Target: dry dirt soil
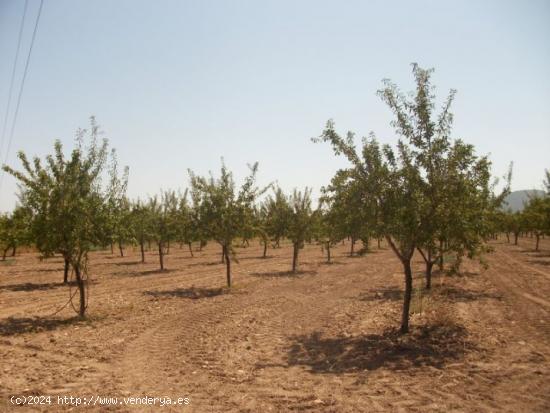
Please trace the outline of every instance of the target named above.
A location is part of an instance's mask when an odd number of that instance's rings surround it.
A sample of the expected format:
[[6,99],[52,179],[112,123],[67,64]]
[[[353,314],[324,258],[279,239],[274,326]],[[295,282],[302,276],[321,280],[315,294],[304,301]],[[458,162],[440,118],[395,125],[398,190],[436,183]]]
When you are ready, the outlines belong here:
[[[158,257],[152,252],[147,254],[147,264],[140,264],[138,251],[129,250],[124,258],[102,251],[91,254],[89,317],[83,321],[76,319],[70,306],[53,315],[67,300],[70,289],[61,283],[63,263],[59,257],[41,261],[35,253],[25,253],[0,264],[0,411],[169,411],[214,412],[549,412],[550,404],[550,240],[541,240],[541,253],[533,252],[534,240],[525,237],[517,247],[500,240],[493,243],[496,252],[487,256],[488,270],[473,262],[466,262],[462,276],[435,276],[432,293],[422,292],[422,264],[417,260],[411,334],[398,335],[403,283],[400,265],[389,249],[374,247],[365,257],[347,257],[349,245],[339,245],[333,253],[334,264],[326,264],[319,246],[309,245],[301,253],[300,274],[290,275],[291,253],[290,245],[268,250],[268,258],[262,259],[260,245],[238,249],[239,263],[234,264],[234,288],[225,290],[225,268],[220,262],[220,249],[212,243],[191,258],[187,249],[173,248],[166,258],[167,271],[158,271]],[[59,406],[55,398],[53,405],[14,407],[8,400],[13,395],[136,397],[149,396],[189,397],[188,406]]]

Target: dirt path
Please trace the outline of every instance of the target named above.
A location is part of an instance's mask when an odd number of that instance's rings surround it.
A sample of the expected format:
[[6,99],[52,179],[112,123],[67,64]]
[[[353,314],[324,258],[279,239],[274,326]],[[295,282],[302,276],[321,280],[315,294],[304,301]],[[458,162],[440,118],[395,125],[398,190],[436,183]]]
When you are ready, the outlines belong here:
[[[167,258],[168,272],[158,273],[154,254],[148,257],[149,264],[139,264],[136,252],[122,258],[99,252],[93,258],[94,279],[89,322],[72,322],[69,309],[56,317],[30,318],[46,314],[66,297],[66,288],[58,285],[62,263],[53,260],[39,263],[33,255],[20,256],[13,265],[0,267],[0,357],[3,373],[0,382],[1,397],[16,393],[47,394],[190,397],[191,404],[183,409],[194,412],[321,411],[325,412],[390,411],[444,412],[543,411],[550,410],[550,365],[547,297],[550,286],[544,265],[533,263],[533,257],[520,248],[496,243],[496,253],[489,257],[490,269],[482,272],[475,263],[467,263],[464,277],[435,277],[433,293],[413,299],[412,333],[406,337],[397,336],[402,296],[400,266],[389,250],[375,250],[361,258],[347,258],[347,245],[334,249],[335,264],[325,265],[318,246],[308,246],[301,256],[301,273],[296,277],[287,273],[291,260],[290,247],[270,251],[270,258],[262,260],[260,246],[240,250],[240,263],[234,266],[235,286],[230,293],[223,288],[224,276],[218,249],[212,246],[190,259],[184,250],[175,249]],[[148,411],[142,407],[95,407],[95,411]],[[422,284],[421,263],[417,262],[416,286]],[[164,411],[183,411],[165,406]]]

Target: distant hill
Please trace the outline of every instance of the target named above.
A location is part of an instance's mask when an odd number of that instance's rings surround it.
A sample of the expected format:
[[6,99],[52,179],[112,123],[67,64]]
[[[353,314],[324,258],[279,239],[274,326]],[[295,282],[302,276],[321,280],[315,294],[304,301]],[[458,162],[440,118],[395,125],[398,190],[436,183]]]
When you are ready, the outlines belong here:
[[530,197],[538,196],[540,197],[545,196],[545,192],[541,190],[532,189],[534,190],[520,190],[511,192],[505,199],[503,206],[503,209],[506,210],[510,209],[514,212],[523,210],[524,204],[528,202]]

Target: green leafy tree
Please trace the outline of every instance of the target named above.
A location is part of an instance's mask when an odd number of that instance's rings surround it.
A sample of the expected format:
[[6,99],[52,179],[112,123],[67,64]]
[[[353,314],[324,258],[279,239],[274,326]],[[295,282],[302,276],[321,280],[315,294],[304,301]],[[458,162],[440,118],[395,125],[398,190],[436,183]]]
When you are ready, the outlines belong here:
[[305,242],[309,242],[313,237],[315,226],[315,217],[311,205],[311,189],[307,188],[302,192],[295,189],[288,199],[289,209],[287,238],[293,243],[293,249],[292,272],[296,274],[298,267],[299,251],[304,248]]
[[[450,106],[454,97],[454,90],[450,93],[439,116],[434,116],[435,98],[430,80],[432,70],[425,70],[413,64],[413,73],[416,83],[416,91],[408,95],[402,94],[396,85],[385,79],[383,89],[377,92],[394,113],[395,119],[392,123],[400,137],[395,150],[387,145],[381,147],[373,136],[364,140],[361,152],[356,149],[352,132],[344,139],[335,132],[333,123],[329,121],[319,140],[330,142],[336,154],[346,156],[352,165],[345,173],[352,180],[356,181],[368,201],[364,204],[375,211],[375,221],[383,233],[389,246],[402,263],[405,279],[405,290],[401,326],[401,333],[409,331],[409,311],[413,285],[411,263],[415,249],[421,251],[431,278],[431,266],[442,253],[444,248],[452,248],[460,257],[466,250],[470,256],[483,250],[483,240],[486,230],[484,223],[496,202],[489,187],[489,162],[486,157],[477,158],[471,146],[458,141],[452,142],[449,137],[452,120]],[[452,202],[463,196],[463,202],[458,206],[447,200],[447,191],[454,191]],[[463,222],[456,224],[455,220],[458,215]]]
[[322,246],[327,255],[327,263],[331,263],[331,248],[346,237],[346,233],[341,227],[342,219],[340,211],[329,199],[326,198],[321,200],[319,208],[314,213],[315,228],[313,232],[316,239]]
[[535,238],[536,238],[535,251],[539,251],[540,239],[544,234],[550,234],[550,196],[544,197],[532,197],[528,202],[523,212],[524,220],[526,225],[526,229],[534,234]]
[[113,249],[113,244],[117,244],[121,258],[124,256],[123,246],[132,239],[131,235],[130,216],[130,203],[126,195],[128,180],[129,168],[125,167],[121,175],[119,177],[118,168],[118,162],[114,148],[111,152],[111,164],[109,170],[109,186],[107,199],[105,204],[106,236],[111,246],[111,252]]
[[287,236],[289,224],[290,205],[289,205],[288,200],[281,188],[277,187],[273,189],[273,194],[268,196],[264,202],[262,208],[264,210],[265,230],[276,248],[280,248],[280,241]]
[[152,226],[152,214],[148,204],[145,204],[139,200],[132,204],[129,216],[129,227],[133,236],[140,248],[141,262],[145,264],[145,243],[151,240],[153,231]]
[[100,212],[106,196],[100,185],[100,175],[104,169],[107,156],[107,140],[98,143],[99,128],[94,118],[91,118],[90,140],[88,146],[83,145],[86,131],[80,130],[77,134],[76,146],[68,158],[64,155],[61,141],[55,142],[53,155],[46,156],[44,164],[40,158],[34,157],[32,164],[22,151],[18,155],[23,167],[23,173],[4,165],[4,170],[14,176],[21,184],[21,198],[24,202],[24,206],[32,212],[33,219],[31,223],[32,231],[36,246],[45,257],[61,252],[74,270],[79,293],[80,302],[78,312],[83,318],[87,307],[87,289],[88,255],[91,248],[101,242],[103,229],[97,224],[101,222]]
[[194,203],[199,213],[200,224],[208,238],[217,241],[222,248],[222,255],[225,259],[227,284],[231,288],[231,261],[238,262],[233,245],[233,241],[247,231],[254,225],[251,219],[255,201],[268,188],[260,189],[255,185],[258,164],[250,165],[250,173],[246,178],[241,188],[237,191],[232,174],[222,162],[220,178],[215,179],[212,175],[208,178],[195,175],[190,170],[191,185],[194,196]]
[[31,218],[30,212],[28,209],[21,206],[17,206],[12,213],[0,214],[0,249],[2,252],[2,260],[4,261],[9,250],[11,249],[11,255],[16,256],[16,251],[19,246],[31,244],[29,223]]
[[160,198],[156,197],[150,198],[148,205],[148,212],[150,215],[150,235],[157,245],[158,249],[159,261],[161,271],[165,270],[165,265],[164,261],[170,241],[175,239],[177,234],[177,216],[178,200],[175,191],[162,191]]

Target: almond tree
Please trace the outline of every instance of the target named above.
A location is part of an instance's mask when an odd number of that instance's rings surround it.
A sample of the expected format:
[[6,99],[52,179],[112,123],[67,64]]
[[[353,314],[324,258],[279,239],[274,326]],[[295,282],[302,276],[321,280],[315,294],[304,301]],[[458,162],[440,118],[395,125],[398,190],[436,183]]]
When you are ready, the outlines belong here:
[[279,248],[281,239],[285,238],[288,232],[290,207],[288,200],[281,188],[277,187],[273,189],[273,194],[268,196],[263,203],[262,208],[265,212],[265,230],[267,234],[271,239],[274,244],[274,248]]
[[532,197],[528,202],[524,209],[523,214],[526,224],[526,228],[534,234],[536,239],[535,251],[539,252],[540,237],[545,234],[550,234],[550,196],[544,197]]
[[201,227],[206,233],[208,238],[217,241],[222,248],[222,256],[225,257],[227,285],[231,288],[231,261],[238,262],[232,242],[253,226],[253,222],[250,221],[255,200],[268,188],[259,189],[255,183],[258,166],[257,162],[250,167],[250,172],[241,187],[237,192],[232,174],[222,162],[220,178],[215,179],[212,175],[208,178],[195,175],[190,170],[191,185],[195,207],[198,213]]
[[330,210],[333,215],[337,214],[338,218],[337,223],[343,236],[342,239],[346,237],[350,239],[351,243],[349,255],[351,258],[355,253],[355,245],[358,240],[362,241],[364,246],[363,251],[368,250],[369,240],[370,236],[375,233],[376,205],[371,202],[367,207],[370,197],[363,192],[362,187],[354,180],[349,175],[346,170],[339,170],[332,179],[330,184],[322,189],[323,197],[321,199],[330,203]]
[[[413,63],[413,73],[416,83],[416,91],[408,95],[402,94],[397,86],[385,79],[383,89],[377,92],[394,113],[396,119],[392,123],[399,137],[395,150],[388,145],[381,147],[373,136],[364,140],[361,152],[356,149],[352,132],[344,139],[335,132],[333,123],[329,121],[325,130],[318,140],[330,142],[336,154],[346,156],[352,165],[346,172],[351,179],[356,181],[369,201],[365,205],[376,210],[377,218],[388,244],[402,263],[405,279],[405,290],[401,326],[401,333],[409,331],[409,310],[412,291],[412,277],[411,260],[416,249],[422,252],[430,277],[433,263],[442,256],[443,245],[451,245],[458,257],[466,251],[471,255],[482,250],[487,214],[495,204],[489,185],[490,173],[490,163],[486,157],[477,158],[472,147],[457,141],[453,143],[449,138],[452,121],[450,106],[454,97],[454,90],[450,93],[439,116],[434,116],[435,98],[430,80],[432,70],[423,70]],[[452,202],[463,196],[462,202],[456,205],[447,199],[449,190],[454,191]],[[453,214],[448,215],[449,207]]]
[[5,165],[3,169],[19,180],[24,204],[32,213],[31,230],[38,250],[46,257],[61,252],[73,268],[78,288],[80,301],[78,313],[83,318],[87,307],[87,289],[88,253],[93,246],[101,243],[102,233],[100,213],[105,197],[100,185],[100,175],[105,166],[107,151],[107,139],[98,144],[99,129],[94,118],[91,118],[90,140],[88,146],[83,145],[86,131],[79,130],[75,147],[69,157],[65,157],[60,140],[55,142],[53,155],[47,155],[44,162],[36,156],[31,164],[24,152],[19,152],[18,156],[23,166],[23,172],[17,171]]
[[329,199],[325,198],[321,200],[318,210],[317,209],[314,213],[315,228],[313,232],[316,239],[323,247],[327,254],[327,263],[331,264],[331,247],[335,245],[343,239],[344,239],[346,235],[341,226],[342,218],[340,211]]
[[109,170],[109,184],[108,195],[105,206],[106,232],[106,236],[111,245],[112,252],[114,242],[118,245],[120,256],[124,257],[123,245],[131,239],[130,227],[130,203],[126,195],[127,189],[129,168],[125,167],[121,175],[118,174],[118,163],[115,150],[111,150],[111,164]]
[[131,233],[133,237],[140,247],[141,258],[141,262],[145,264],[145,243],[149,241],[152,237],[152,215],[148,205],[139,200],[132,204],[129,217],[129,225]]
[[6,259],[7,252],[11,249],[11,255],[15,256],[18,247],[30,243],[29,224],[31,217],[30,213],[28,209],[17,205],[13,212],[11,213],[0,214],[0,249],[2,252],[2,262]]
[[161,271],[165,270],[164,259],[167,247],[170,241],[175,239],[177,228],[177,209],[178,205],[176,193],[173,191],[162,191],[159,199],[157,196],[150,198],[147,206],[150,220],[150,230],[151,238],[156,242],[158,249],[160,269]]
[[306,187],[303,193],[295,189],[288,199],[289,208],[288,213],[288,227],[287,236],[293,245],[293,249],[292,272],[296,274],[298,266],[299,250],[304,248],[306,240],[308,242],[312,239],[315,226],[315,219],[311,205],[311,189]]
[[199,230],[196,222],[194,218],[194,214],[193,207],[189,204],[188,197],[188,190],[186,190],[183,195],[179,197],[178,204],[177,215],[176,217],[177,233],[176,237],[179,242],[188,246],[191,257],[193,257],[192,243],[199,240]]

